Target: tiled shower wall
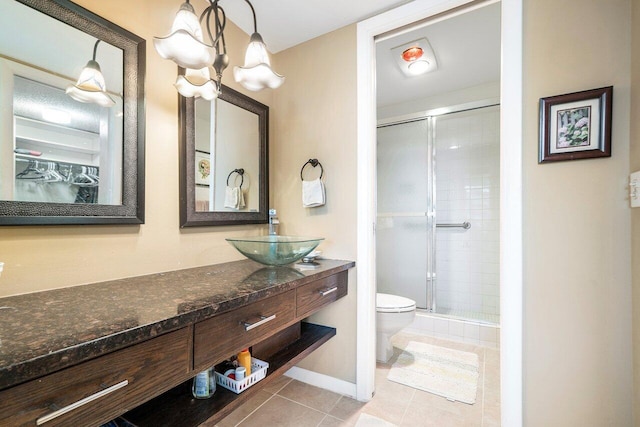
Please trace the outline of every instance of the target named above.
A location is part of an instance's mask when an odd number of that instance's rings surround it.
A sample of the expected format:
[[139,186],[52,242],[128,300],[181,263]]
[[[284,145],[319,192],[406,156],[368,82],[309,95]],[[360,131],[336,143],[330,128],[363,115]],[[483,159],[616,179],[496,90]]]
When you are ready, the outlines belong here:
[[436,172],[436,223],[461,223],[467,221],[471,223],[471,228],[467,230],[460,228],[438,228],[436,235],[436,312],[493,323],[499,323],[499,139],[499,107],[488,107],[471,111],[440,116],[436,120],[435,154]]

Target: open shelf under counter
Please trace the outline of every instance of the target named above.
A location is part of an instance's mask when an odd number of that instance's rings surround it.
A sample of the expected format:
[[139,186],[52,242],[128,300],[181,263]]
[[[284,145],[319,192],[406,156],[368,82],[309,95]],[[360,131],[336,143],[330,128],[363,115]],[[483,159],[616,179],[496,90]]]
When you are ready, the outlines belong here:
[[161,395],[123,415],[122,418],[139,427],[154,426],[197,426],[205,422],[212,425],[225,417],[242,404],[248,400],[336,334],[336,328],[301,322],[301,335],[297,340],[273,354],[268,360],[269,366],[266,377],[238,395],[218,385],[215,395],[208,399],[197,399],[192,397],[192,380],[189,380]]

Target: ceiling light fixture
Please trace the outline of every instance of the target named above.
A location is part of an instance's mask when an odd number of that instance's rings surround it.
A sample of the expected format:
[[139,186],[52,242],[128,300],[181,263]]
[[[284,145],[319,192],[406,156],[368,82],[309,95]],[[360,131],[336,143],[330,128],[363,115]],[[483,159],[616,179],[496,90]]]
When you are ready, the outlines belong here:
[[437,70],[437,64],[434,52],[426,38],[413,41],[391,49],[393,55],[396,59],[397,64],[404,73],[409,76],[414,76]]
[[112,107],[116,103],[106,92],[106,87],[105,80],[99,65],[96,61],[97,48],[100,41],[98,38],[94,46],[92,60],[91,58],[81,72],[76,84],[69,86],[66,90],[66,94],[77,101],[87,103],[94,103],[106,107]]
[[[217,97],[220,91],[222,75],[229,63],[224,35],[226,20],[225,12],[219,5],[219,0],[209,0],[209,5],[198,18],[192,5],[187,0],[181,6],[173,23],[170,34],[165,37],[154,37],[154,45],[160,56],[173,61],[186,70],[178,76],[175,85],[181,95],[188,97],[201,97],[207,100],[211,100]],[[254,8],[249,0],[245,0],[252,12],[255,32],[251,35],[245,58],[244,67],[234,67],[234,79],[249,90],[258,91],[267,87],[274,89],[280,86],[284,81],[284,77],[276,73],[271,69],[269,55],[263,40],[257,30],[257,22]],[[201,24],[204,19],[211,45],[204,42]],[[216,80],[211,79],[209,66],[212,66],[216,76]],[[212,34],[211,23],[213,17],[214,31]]]
[[422,48],[418,46],[413,46],[403,51],[402,56],[403,60],[407,62],[411,62],[417,60],[423,56],[424,52]]

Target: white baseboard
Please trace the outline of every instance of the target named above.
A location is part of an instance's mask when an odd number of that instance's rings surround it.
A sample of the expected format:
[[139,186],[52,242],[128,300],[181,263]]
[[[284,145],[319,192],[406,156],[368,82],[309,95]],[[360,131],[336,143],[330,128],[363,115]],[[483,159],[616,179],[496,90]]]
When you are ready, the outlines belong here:
[[355,398],[356,394],[356,384],[336,378],[294,366],[287,371],[284,375],[299,381],[321,388],[343,395],[350,397]]

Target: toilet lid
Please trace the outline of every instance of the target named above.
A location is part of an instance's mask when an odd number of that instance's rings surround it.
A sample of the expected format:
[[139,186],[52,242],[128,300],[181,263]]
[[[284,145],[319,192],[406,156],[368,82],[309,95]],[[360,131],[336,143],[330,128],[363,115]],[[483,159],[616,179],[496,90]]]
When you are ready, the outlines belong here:
[[415,310],[416,306],[414,301],[408,298],[400,296],[381,293],[376,293],[376,308],[377,312],[406,312]]

